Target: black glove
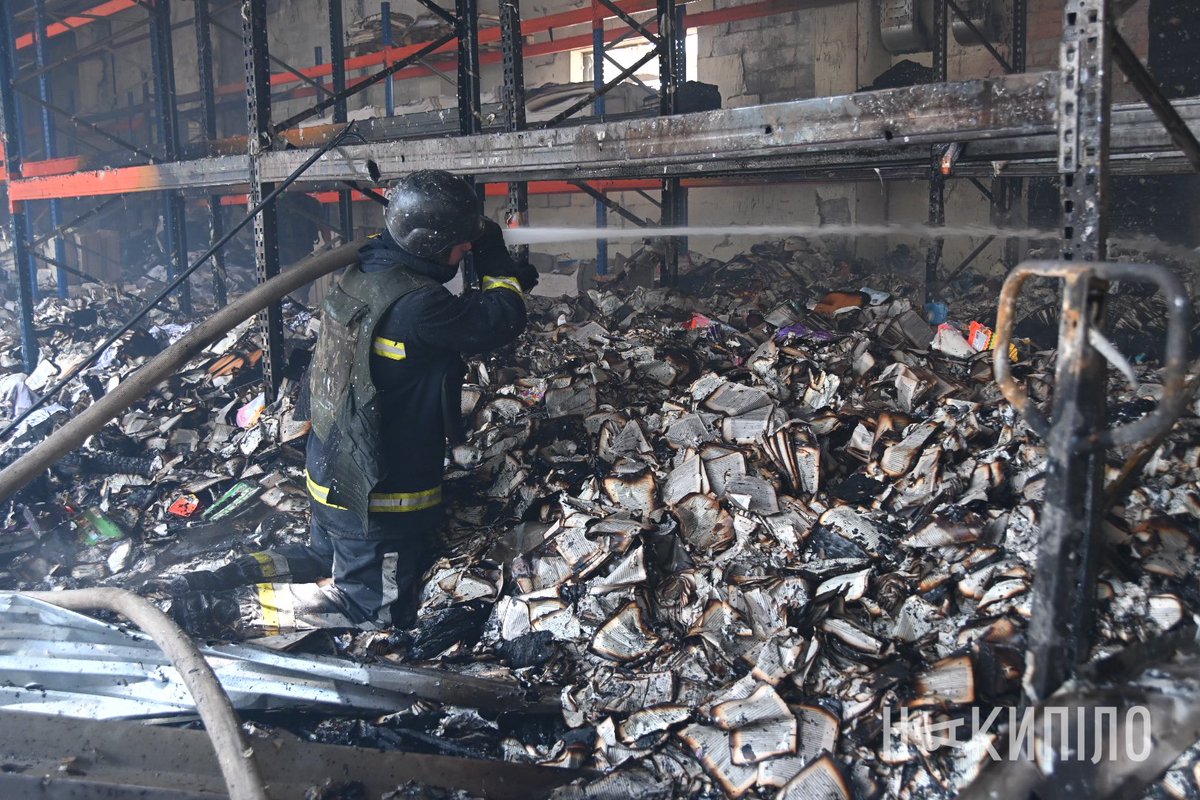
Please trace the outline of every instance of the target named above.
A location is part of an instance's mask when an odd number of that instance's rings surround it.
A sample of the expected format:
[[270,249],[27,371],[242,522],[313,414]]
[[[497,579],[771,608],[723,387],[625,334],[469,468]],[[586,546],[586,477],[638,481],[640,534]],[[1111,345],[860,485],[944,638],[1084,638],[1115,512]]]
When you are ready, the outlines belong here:
[[513,261],[511,269],[506,274],[517,279],[521,286],[523,292],[527,294],[532,291],[539,281],[539,275],[536,269],[527,261],[521,260],[519,261]]
[[510,275],[512,259],[504,240],[502,229],[498,223],[485,218],[483,234],[472,243],[472,251],[476,272],[481,275]]
[[516,261],[512,258],[503,239],[503,232],[498,223],[486,219],[484,234],[471,245],[475,261],[475,268],[478,274],[496,277],[516,277],[524,292],[528,293],[537,285],[539,278],[537,270],[525,260]]

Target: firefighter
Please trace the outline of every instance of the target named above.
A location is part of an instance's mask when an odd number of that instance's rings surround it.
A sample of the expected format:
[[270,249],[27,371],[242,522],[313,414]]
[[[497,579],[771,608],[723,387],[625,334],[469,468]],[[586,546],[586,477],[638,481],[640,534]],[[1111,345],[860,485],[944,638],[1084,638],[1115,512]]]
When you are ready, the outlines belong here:
[[[299,406],[309,411],[312,427],[307,444],[305,480],[311,508],[309,544],[244,555],[224,567],[149,583],[146,589],[171,595],[170,611],[185,629],[200,636],[247,637],[323,627],[378,628],[404,624],[412,613],[419,579],[434,557],[442,507],[442,475],[447,442],[461,440],[460,401],[466,356],[511,343],[526,327],[525,295],[538,282],[535,268],[511,259],[498,224],[484,217],[478,196],[466,181],[443,171],[412,173],[394,189],[385,213],[385,230],[360,249],[360,263],[349,268],[323,303],[321,330]],[[482,289],[455,296],[445,287],[468,252],[472,252]]]

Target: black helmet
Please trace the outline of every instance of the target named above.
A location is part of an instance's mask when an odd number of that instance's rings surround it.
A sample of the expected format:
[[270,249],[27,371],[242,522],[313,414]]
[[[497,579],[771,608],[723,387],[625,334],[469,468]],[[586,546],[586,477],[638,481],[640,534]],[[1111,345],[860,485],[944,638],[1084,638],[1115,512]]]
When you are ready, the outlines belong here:
[[482,204],[474,190],[467,181],[448,172],[437,170],[425,170],[411,173],[393,189],[385,214],[385,225],[391,236],[402,249],[420,257],[431,258],[458,244],[473,241],[485,231]]

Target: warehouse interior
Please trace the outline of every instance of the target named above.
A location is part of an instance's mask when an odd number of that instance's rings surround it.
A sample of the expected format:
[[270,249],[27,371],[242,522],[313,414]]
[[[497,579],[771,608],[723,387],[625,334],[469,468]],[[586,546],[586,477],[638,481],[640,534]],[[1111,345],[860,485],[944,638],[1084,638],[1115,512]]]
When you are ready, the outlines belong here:
[[[0,9],[0,316],[0,796],[60,798],[804,798],[1200,798],[1200,327],[1194,314],[1200,291],[1200,8],[1191,0],[168,0],[7,0]],[[307,542],[315,494],[305,458],[313,424],[302,399],[339,280],[382,229],[392,187],[424,169],[466,177],[517,260],[536,268],[538,286],[522,294],[528,324],[516,341],[464,358],[461,440],[446,446],[438,546],[405,624],[337,626],[279,610],[216,635],[183,635],[172,601],[145,587]],[[489,288],[470,254],[446,287],[463,297]]]

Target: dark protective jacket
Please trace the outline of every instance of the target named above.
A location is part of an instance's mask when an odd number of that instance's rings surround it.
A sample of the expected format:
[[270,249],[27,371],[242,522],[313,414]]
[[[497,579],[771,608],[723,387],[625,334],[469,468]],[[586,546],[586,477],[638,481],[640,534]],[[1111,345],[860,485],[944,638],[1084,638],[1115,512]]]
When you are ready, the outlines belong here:
[[[515,278],[488,276],[489,264],[477,264],[484,290],[455,296],[440,284],[452,279],[458,267],[442,265],[401,251],[385,231],[360,249],[360,262],[326,301],[322,335],[314,360],[309,385],[314,427],[307,444],[306,479],[313,510],[330,533],[347,537],[381,538],[427,531],[439,521],[446,438],[460,435],[461,390],[465,367],[462,357],[511,343],[525,327],[526,317],[521,287]],[[331,315],[345,315],[346,294],[361,298],[361,306],[379,308],[377,319],[355,353],[346,351],[350,383],[360,386],[333,422],[321,419],[323,403],[327,408],[337,387],[321,367],[323,357]],[[369,376],[370,388],[363,392],[361,385]],[[358,401],[373,394],[369,404]]]

